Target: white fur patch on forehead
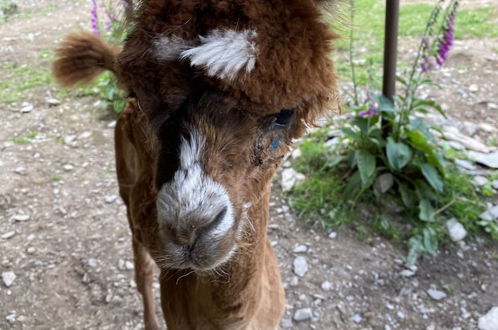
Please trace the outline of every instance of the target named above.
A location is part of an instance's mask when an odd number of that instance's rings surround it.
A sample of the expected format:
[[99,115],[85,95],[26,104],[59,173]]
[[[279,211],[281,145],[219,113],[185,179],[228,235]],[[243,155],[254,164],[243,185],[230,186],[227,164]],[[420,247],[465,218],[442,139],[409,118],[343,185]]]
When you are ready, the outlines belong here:
[[237,31],[231,30],[213,30],[206,37],[200,36],[201,45],[185,50],[181,54],[182,59],[190,59],[191,65],[196,66],[204,67],[209,76],[232,80],[241,72],[250,72],[254,69],[256,62],[257,47],[254,40],[257,35],[256,31],[252,30]]
[[160,226],[167,224],[174,227],[178,226],[180,221],[187,221],[198,218],[214,219],[223,209],[227,209],[222,219],[209,234],[214,240],[228,232],[234,223],[232,207],[229,196],[225,188],[204,173],[200,162],[205,141],[204,137],[193,128],[189,128],[190,140],[181,137],[180,153],[179,158],[180,162],[179,167],[171,181],[164,184],[159,191],[157,202],[157,209]]
[[160,59],[170,61],[178,60],[182,52],[189,49],[193,46],[193,42],[185,40],[176,36],[166,37],[168,36],[161,36],[153,41],[155,55]]

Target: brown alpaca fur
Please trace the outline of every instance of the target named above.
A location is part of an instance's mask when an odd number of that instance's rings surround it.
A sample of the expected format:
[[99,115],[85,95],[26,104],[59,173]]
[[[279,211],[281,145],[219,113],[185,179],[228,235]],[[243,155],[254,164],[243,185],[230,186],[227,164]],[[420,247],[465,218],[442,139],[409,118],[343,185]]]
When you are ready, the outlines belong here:
[[[269,218],[270,179],[289,150],[292,139],[300,137],[309,125],[335,103],[336,79],[330,56],[331,42],[335,36],[321,19],[318,3],[310,0],[149,0],[138,5],[132,29],[120,54],[89,33],[68,36],[57,52],[58,58],[54,64],[54,75],[63,86],[89,81],[104,70],[110,70],[116,75],[122,87],[131,93],[127,107],[118,119],[115,132],[116,164],[120,193],[125,204],[132,233],[137,287],[143,297],[145,329],[159,329],[155,312],[152,285],[154,264],[160,267],[161,303],[168,329],[277,329],[285,307],[285,298],[276,259],[266,234]],[[182,40],[182,47],[196,47],[212,30],[221,31],[256,31],[254,37],[256,64],[252,70],[238,72],[234,79],[210,75],[206,67],[193,65],[185,58],[161,59],[156,48],[157,40]],[[216,239],[209,241],[216,220],[209,218],[178,219],[171,224],[172,219],[159,217],[159,201],[164,196],[163,187],[169,187],[182,172],[187,177],[201,167],[203,175],[224,188],[216,188],[229,197],[230,215],[221,212],[221,221],[234,220]],[[194,132],[203,137],[202,152],[191,168],[181,169],[182,163],[198,154],[185,154],[184,147],[194,143]],[[185,266],[178,247],[190,249],[191,266]],[[292,113],[287,121],[282,119],[282,113]],[[203,199],[215,198],[207,194]]]

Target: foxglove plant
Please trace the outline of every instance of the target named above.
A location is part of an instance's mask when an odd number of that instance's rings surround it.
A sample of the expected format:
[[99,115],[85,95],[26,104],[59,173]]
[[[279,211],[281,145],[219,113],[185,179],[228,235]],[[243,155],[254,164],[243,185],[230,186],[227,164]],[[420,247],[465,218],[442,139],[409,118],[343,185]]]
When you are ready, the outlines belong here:
[[[394,102],[379,94],[368,93],[365,101],[359,105],[357,101],[356,83],[354,80],[355,90],[354,101],[350,108],[357,114],[341,129],[348,142],[339,152],[344,162],[337,162],[339,167],[347,165],[349,177],[343,193],[346,199],[354,202],[365,192],[370,189],[377,193],[375,187],[386,185],[385,177],[390,177],[391,185],[384,189],[396,189],[409,217],[412,221],[413,232],[408,244],[410,248],[408,260],[412,264],[421,252],[436,253],[438,243],[438,234],[431,224],[435,222],[438,215],[437,207],[441,207],[441,199],[436,196],[445,193],[445,163],[431,131],[432,127],[423,120],[412,115],[416,112],[426,113],[430,109],[434,109],[445,115],[441,107],[435,101],[417,98],[416,94],[418,87],[432,82],[422,76],[438,66],[442,66],[447,59],[454,41],[455,21],[459,0],[438,0],[428,19],[416,56],[407,79],[397,78],[404,87],[403,93],[395,98]],[[351,57],[351,67],[354,71],[354,65]]]

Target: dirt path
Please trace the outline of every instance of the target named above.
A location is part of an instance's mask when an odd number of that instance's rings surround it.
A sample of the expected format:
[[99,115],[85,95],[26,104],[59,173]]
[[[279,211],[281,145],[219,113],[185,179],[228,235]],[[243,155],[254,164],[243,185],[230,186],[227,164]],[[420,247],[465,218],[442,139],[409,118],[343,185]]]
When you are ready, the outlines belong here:
[[[0,273],[12,272],[17,276],[9,288],[0,280],[0,329],[140,329],[142,307],[133,282],[130,236],[123,206],[117,195],[113,153],[112,133],[113,119],[94,110],[95,98],[58,94],[55,87],[44,84],[22,92],[23,99],[10,105],[0,104],[1,125],[0,140]],[[478,240],[469,247],[450,246],[434,258],[423,258],[417,269],[407,270],[402,263],[404,252],[382,239],[359,237],[352,231],[330,233],[304,227],[294,218],[277,186],[271,203],[272,223],[268,232],[279,258],[287,293],[287,311],[281,328],[304,329],[467,329],[476,327],[478,317],[498,303],[498,248]],[[18,84],[25,76],[11,75],[13,69],[24,66],[44,72],[48,69],[50,57],[45,55],[65,33],[87,23],[87,2],[45,1],[22,1],[33,13],[33,17],[15,18],[8,23],[0,25],[0,57],[2,64],[12,65],[0,78],[0,84]],[[305,257],[309,269],[303,277],[294,276],[291,265],[297,256]],[[297,310],[311,308],[311,319],[299,322],[292,319]],[[428,289],[437,289],[447,295],[438,301],[428,295]],[[61,105],[50,107],[46,99],[56,96],[60,99]]]

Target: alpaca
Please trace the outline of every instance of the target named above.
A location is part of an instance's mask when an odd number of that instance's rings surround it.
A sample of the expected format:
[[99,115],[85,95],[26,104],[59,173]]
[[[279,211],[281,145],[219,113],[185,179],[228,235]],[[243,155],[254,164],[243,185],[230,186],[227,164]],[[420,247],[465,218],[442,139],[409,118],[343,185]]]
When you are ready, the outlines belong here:
[[149,0],[141,2],[122,50],[113,49],[96,36],[88,33],[70,34],[61,44],[53,67],[54,75],[61,85],[68,86],[90,81],[104,70],[114,72],[121,86],[129,93],[127,108],[120,114],[115,130],[116,163],[120,194],[126,206],[132,236],[137,288],[143,298],[145,329],[159,329],[152,289],[154,265],[160,268],[161,305],[168,329],[276,329],[284,312],[285,297],[276,258],[267,236],[271,179],[290,148],[292,141],[302,136],[308,126],[335,103],[336,78],[330,56],[335,35],[322,20],[319,0]]

